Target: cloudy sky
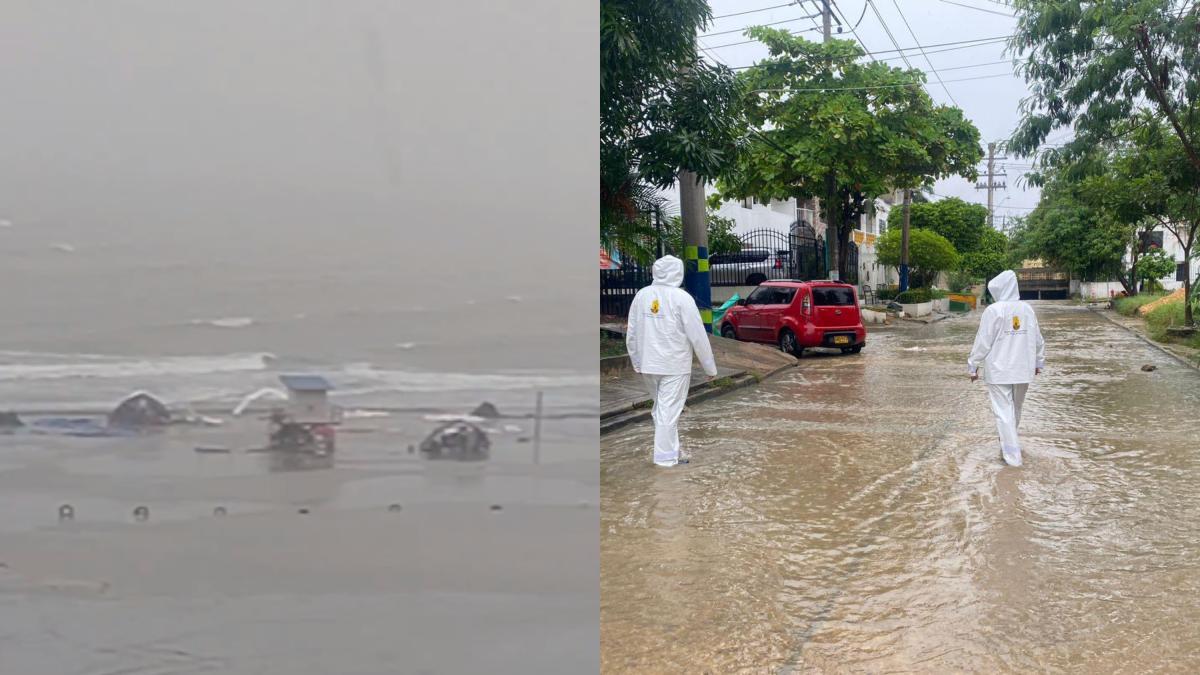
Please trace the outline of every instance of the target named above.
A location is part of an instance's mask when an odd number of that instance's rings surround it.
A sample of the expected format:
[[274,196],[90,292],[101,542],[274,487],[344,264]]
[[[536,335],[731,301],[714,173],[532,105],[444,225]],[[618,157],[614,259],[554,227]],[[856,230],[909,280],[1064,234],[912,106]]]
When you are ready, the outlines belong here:
[[[843,25],[843,32],[834,36],[844,39],[856,39],[878,59],[904,68],[903,55],[913,67],[926,71],[928,92],[937,103],[957,104],[980,130],[982,143],[1006,140],[1019,121],[1019,102],[1030,93],[1023,79],[1015,72],[1003,38],[1012,34],[1016,24],[1011,9],[998,0],[836,0],[835,15]],[[809,39],[821,40],[820,18],[804,18],[819,12],[819,0],[788,3],[783,0],[710,0],[715,20],[700,39],[706,56],[736,68],[747,66],[768,55],[765,46],[748,40],[740,31],[748,26],[767,25],[796,32]],[[1008,161],[997,162],[997,173],[1006,173],[1007,188],[996,192],[996,225],[1001,226],[1005,218],[1027,214],[1038,201],[1038,190],[1024,186],[1018,179],[1029,166],[1030,160],[1008,156]],[[975,184],[959,177],[937,182],[934,193],[986,204],[986,191],[975,189]],[[1050,141],[1061,141],[1065,132],[1051,133]]]

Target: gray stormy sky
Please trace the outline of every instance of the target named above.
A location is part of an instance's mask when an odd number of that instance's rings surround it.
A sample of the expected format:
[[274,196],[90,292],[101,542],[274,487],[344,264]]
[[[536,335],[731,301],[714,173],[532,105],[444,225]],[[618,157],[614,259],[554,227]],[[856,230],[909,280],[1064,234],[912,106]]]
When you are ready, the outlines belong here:
[[[947,89],[939,85],[925,58],[916,50],[903,52],[913,66],[927,72],[927,90],[935,102],[953,104],[945,89],[980,131],[982,143],[1006,140],[1018,122],[1018,102],[1028,94],[1028,86],[1014,71],[1003,42],[928,54],[934,68],[938,69]],[[1011,35],[1015,27],[1012,10],[996,0],[917,0],[871,0],[901,49]],[[720,47],[748,40],[740,32],[711,35],[748,26],[789,21],[772,27],[795,31],[811,29],[801,35],[811,40],[821,40],[820,19],[797,19],[818,12],[820,0],[808,0],[802,4],[716,19],[700,39],[709,59],[717,58],[731,67],[748,66],[767,56],[767,49],[758,43]],[[881,53],[877,57],[893,65],[905,67],[879,18],[865,0],[838,0],[835,4],[847,24],[837,38],[853,40],[852,25],[867,50]],[[1039,191],[1018,184],[1018,178],[1032,160],[1010,157],[996,166],[1005,168],[1007,189],[996,191],[996,223],[999,228],[1005,215],[1012,217],[1026,214],[1037,203]],[[935,193],[986,205],[986,193],[960,177],[937,182]],[[715,17],[785,4],[783,0],[709,0]],[[1051,141],[1063,141],[1064,131],[1051,133]]]
[[[544,285],[547,279],[594,287],[595,133],[581,134],[588,120],[563,121],[560,107],[536,103],[578,96],[579,87],[562,87],[561,71],[581,40],[595,41],[595,27],[553,7],[535,14],[501,2],[466,8],[450,3],[364,1],[268,0],[109,0],[93,3],[14,0],[0,5],[0,215],[17,227],[80,228],[84,240],[98,230],[115,242],[136,229],[178,247],[234,237],[250,248],[297,241],[301,260],[344,265],[395,265],[396,273],[431,271],[466,280],[492,268],[503,272],[497,289]],[[542,50],[518,49],[506,35],[537,35]],[[576,68],[595,78],[597,55],[591,53]],[[588,93],[586,109],[598,111],[598,92]],[[578,191],[568,194],[558,188],[570,183]],[[450,260],[460,274],[447,275]]]

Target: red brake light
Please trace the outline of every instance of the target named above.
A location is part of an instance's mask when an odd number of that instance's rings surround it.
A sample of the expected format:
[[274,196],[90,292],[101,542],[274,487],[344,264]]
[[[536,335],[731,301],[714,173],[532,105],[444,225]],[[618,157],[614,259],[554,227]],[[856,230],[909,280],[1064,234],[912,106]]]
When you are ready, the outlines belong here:
[[807,295],[803,300],[802,306],[803,314],[807,315],[811,313],[811,300]]
[[777,269],[782,269],[782,263],[781,258],[776,257],[774,268]]

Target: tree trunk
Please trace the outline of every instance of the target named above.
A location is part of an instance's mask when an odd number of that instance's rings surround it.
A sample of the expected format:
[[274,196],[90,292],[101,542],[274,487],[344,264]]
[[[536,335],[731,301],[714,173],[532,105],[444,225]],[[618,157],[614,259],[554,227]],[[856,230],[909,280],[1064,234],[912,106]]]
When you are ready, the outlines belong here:
[[1184,247],[1184,258],[1183,265],[1185,294],[1184,303],[1185,325],[1190,327],[1194,325],[1194,321],[1192,307],[1191,284],[1191,274],[1190,270],[1191,246]]

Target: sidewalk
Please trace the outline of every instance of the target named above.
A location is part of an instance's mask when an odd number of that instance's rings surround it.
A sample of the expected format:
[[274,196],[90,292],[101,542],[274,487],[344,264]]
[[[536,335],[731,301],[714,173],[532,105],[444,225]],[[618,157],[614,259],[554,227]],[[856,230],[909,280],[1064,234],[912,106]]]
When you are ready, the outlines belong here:
[[[797,359],[770,346],[740,342],[710,335],[710,341],[718,368],[718,375],[711,379],[697,366],[693,371],[687,404],[691,405],[759,382],[797,364]],[[601,434],[607,433],[621,427],[648,419],[652,403],[639,375],[633,371],[625,357],[610,358],[601,379]],[[624,332],[624,325],[604,324],[601,328],[618,333]]]

